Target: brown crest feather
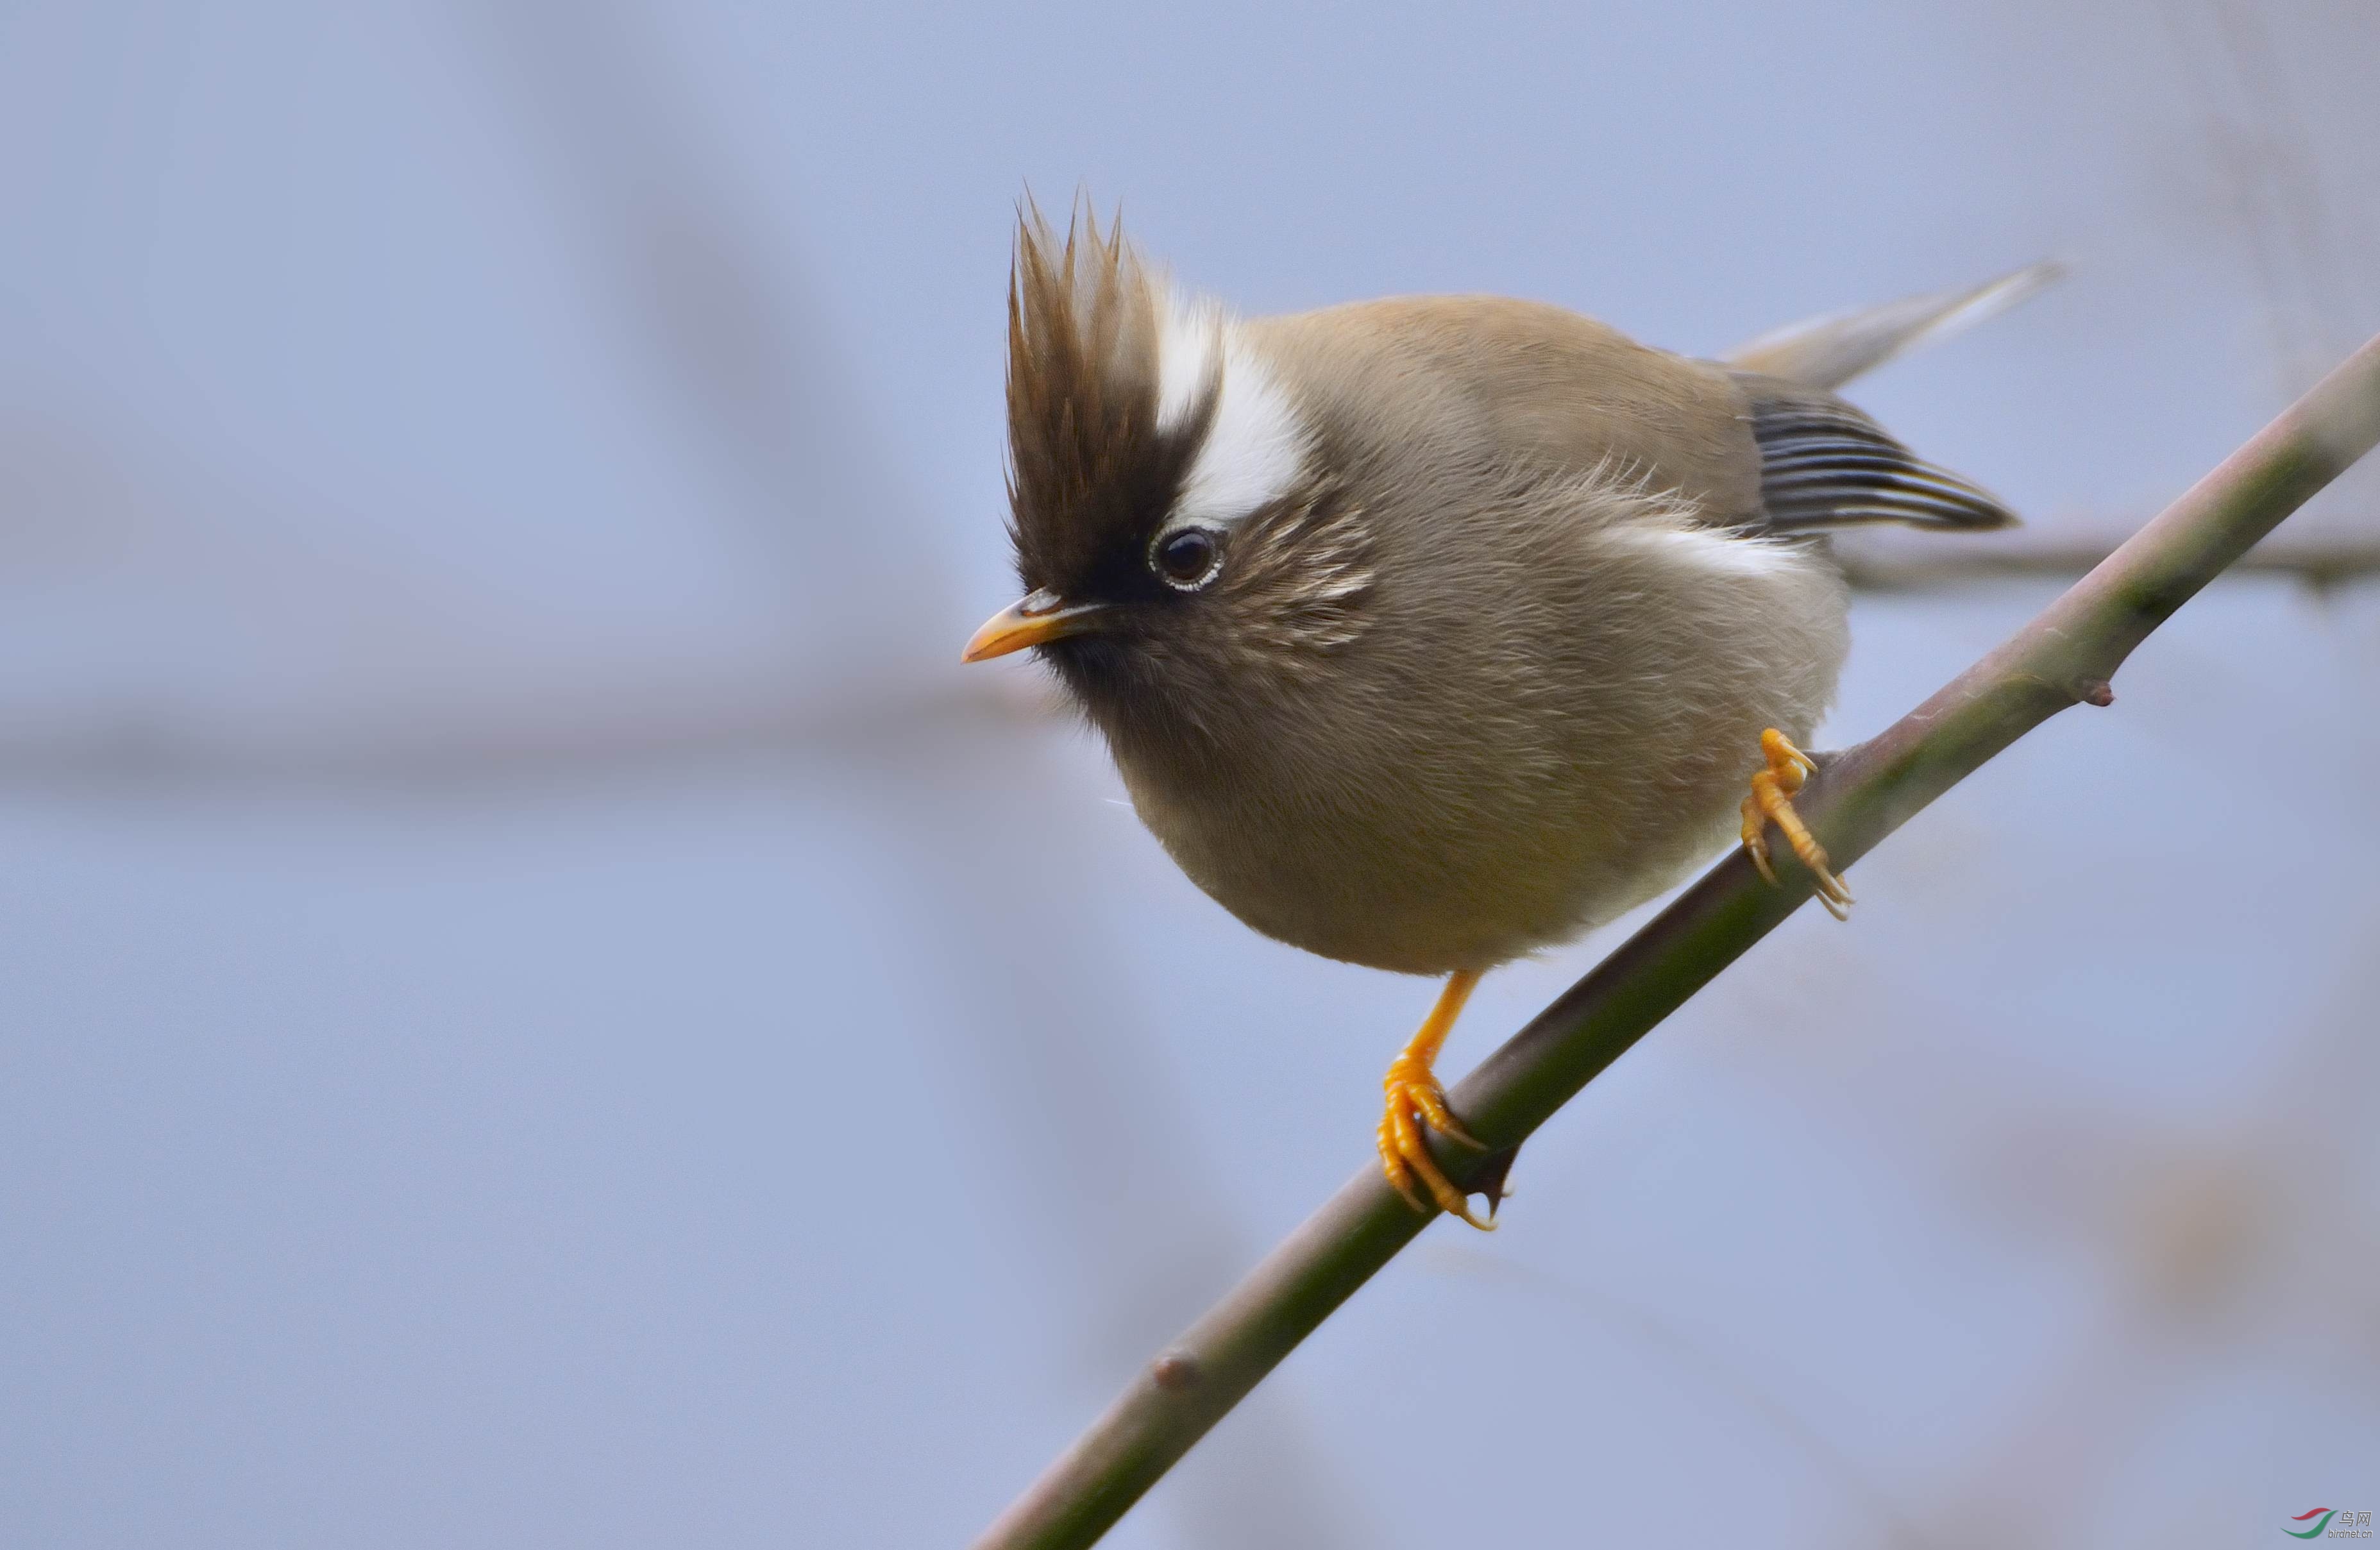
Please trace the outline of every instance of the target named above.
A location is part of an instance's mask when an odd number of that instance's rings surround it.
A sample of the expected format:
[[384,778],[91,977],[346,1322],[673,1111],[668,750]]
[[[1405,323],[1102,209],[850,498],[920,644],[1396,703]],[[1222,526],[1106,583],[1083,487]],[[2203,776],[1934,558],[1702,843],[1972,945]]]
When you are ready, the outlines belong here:
[[1094,212],[1078,202],[1062,241],[1028,198],[1021,210],[1011,278],[1006,393],[1009,423],[1011,526],[1020,575],[1028,587],[1047,587],[1066,596],[1096,595],[1101,585],[1124,583],[1123,568],[1140,565],[1139,549],[1172,504],[1212,417],[1216,394],[1212,383],[1183,426],[1161,433],[1158,424],[1161,287],[1125,241],[1118,220],[1102,237]]

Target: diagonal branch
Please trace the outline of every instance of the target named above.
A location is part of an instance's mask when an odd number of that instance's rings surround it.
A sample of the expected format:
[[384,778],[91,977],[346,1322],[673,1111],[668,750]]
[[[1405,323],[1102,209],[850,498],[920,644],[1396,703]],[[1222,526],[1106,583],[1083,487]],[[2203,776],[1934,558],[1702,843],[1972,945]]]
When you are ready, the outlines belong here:
[[[2373,339],[2005,643],[1883,733],[1835,758],[1798,803],[1831,854],[1847,865],[2033,727],[2074,703],[2110,704],[2109,680],[2132,649],[2174,611],[2380,440],[2380,337]],[[1054,1550],[1092,1544],[1242,1397],[1428,1223],[1366,1167],[1137,1376],[1102,1416],[984,1533],[977,1550]],[[1472,1131],[1501,1152],[1488,1158],[1447,1155],[1440,1159],[1458,1182],[1479,1179],[1647,1031],[1800,906],[1810,888],[1797,868],[1778,890],[1764,886],[1740,854],[1724,860],[1480,1065],[1451,1096]]]

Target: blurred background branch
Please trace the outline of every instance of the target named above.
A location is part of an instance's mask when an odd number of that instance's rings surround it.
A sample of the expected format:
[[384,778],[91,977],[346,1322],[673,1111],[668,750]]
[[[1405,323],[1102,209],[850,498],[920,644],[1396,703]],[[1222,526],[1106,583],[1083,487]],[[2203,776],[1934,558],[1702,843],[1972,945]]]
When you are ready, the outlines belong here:
[[[208,787],[422,789],[461,783],[532,781],[783,749],[864,754],[885,740],[941,725],[1062,723],[1070,713],[1044,685],[1010,677],[856,685],[821,696],[807,677],[708,673],[540,685],[535,693],[442,705],[426,716],[261,737],[162,711],[97,708],[0,728],[0,784],[51,789],[187,783]],[[1994,540],[1937,538],[1912,544],[1881,536],[1839,540],[1838,559],[1854,589],[1879,595],[1955,587],[2002,578],[2077,578],[2108,557],[2116,543],[2078,537],[2050,541],[2022,537]],[[2294,580],[2319,597],[2380,575],[2380,542],[2280,540],[2252,550],[2229,574]]]
[[[2086,574],[2112,554],[2121,539],[2099,541],[2079,533],[2051,539],[2021,533],[1993,545],[1949,538],[1937,546],[1866,539],[1838,544],[1838,559],[1855,589],[1882,593],[1969,585],[1980,579],[2019,576],[2074,578]],[[2380,539],[2295,541],[2279,535],[2244,555],[2227,574],[2274,576],[2298,581],[2318,594],[2380,575]]]

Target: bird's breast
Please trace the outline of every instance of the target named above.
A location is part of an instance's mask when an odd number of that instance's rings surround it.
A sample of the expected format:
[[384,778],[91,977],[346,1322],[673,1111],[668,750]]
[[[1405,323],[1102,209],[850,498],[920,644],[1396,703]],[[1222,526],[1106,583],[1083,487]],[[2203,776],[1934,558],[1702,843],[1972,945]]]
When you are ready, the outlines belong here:
[[1254,928],[1320,954],[1378,967],[1427,975],[1484,968],[1572,937],[1656,894],[1724,845],[1767,726],[1806,743],[1829,698],[1846,646],[1841,580],[1815,551],[1653,523],[1560,523],[1562,513],[1533,510],[1495,522],[1441,521],[1422,545],[1385,529],[1374,612],[1359,640],[1292,692],[1204,697],[1194,739],[1156,713],[1110,730],[1118,763],[1145,823],[1196,883]]

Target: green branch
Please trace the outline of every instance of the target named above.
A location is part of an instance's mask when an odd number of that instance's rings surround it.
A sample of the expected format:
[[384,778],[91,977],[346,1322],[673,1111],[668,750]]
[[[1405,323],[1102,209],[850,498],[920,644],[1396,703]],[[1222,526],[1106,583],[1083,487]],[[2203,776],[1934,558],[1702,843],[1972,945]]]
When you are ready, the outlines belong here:
[[[1797,803],[1832,856],[1846,866],[2026,732],[2074,703],[2109,704],[2109,681],[2131,650],[2170,614],[2380,439],[2380,337],[2375,337],[2014,636],[1881,735],[1835,757]],[[1368,1165],[1134,1379],[1113,1404],[980,1538],[977,1550],[1051,1550],[1089,1545],[1309,1333],[1427,1225]],[[1480,1065],[1451,1095],[1456,1111],[1500,1155],[1439,1154],[1457,1182],[1482,1178],[1581,1088],[1809,897],[1808,877],[1791,867],[1781,890],[1764,886],[1740,854],[1724,860]]]

